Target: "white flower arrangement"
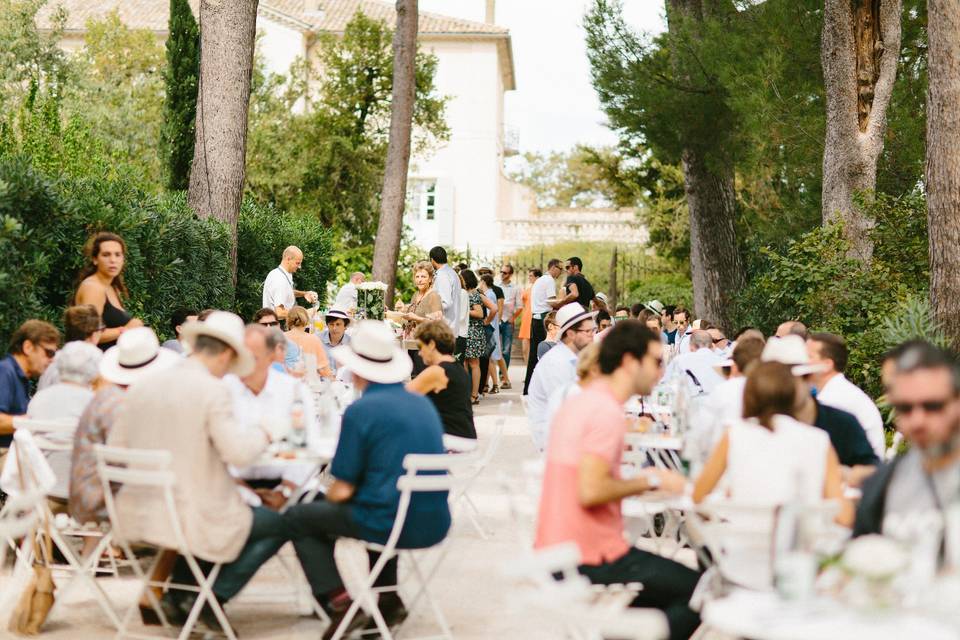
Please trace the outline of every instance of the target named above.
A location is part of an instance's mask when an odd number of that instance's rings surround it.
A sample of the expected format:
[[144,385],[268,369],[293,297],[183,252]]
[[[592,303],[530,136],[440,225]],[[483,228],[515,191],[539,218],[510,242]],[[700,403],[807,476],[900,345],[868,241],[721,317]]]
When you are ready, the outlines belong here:
[[876,534],[858,537],[851,541],[842,555],[841,564],[847,573],[873,581],[885,581],[890,580],[907,567],[908,557],[900,545],[892,539]]
[[380,290],[385,292],[389,286],[387,284],[379,281],[369,281],[358,284],[356,288],[359,290]]
[[365,282],[357,285],[357,304],[356,317],[359,319],[366,319],[383,320],[385,309],[385,294],[388,286],[382,282],[374,281],[372,282]]

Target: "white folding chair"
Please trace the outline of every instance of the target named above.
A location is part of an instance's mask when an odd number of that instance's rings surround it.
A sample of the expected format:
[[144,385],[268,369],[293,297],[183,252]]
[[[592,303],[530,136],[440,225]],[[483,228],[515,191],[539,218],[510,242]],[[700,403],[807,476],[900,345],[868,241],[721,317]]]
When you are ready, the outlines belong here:
[[903,439],[903,435],[900,431],[895,431],[889,447],[885,450],[884,461],[889,462],[895,458],[902,443]]
[[[449,470],[459,463],[457,454],[407,454],[403,463],[406,473],[397,480],[400,497],[395,521],[386,543],[382,545],[363,541],[364,548],[381,554],[365,578],[356,587],[359,593],[353,594],[353,601],[331,640],[340,640],[361,606],[371,614],[383,640],[392,640],[393,636],[377,604],[375,596],[384,592],[399,592],[399,586],[376,587],[375,583],[388,562],[395,557],[402,557],[408,562],[417,585],[417,591],[408,608],[411,619],[421,598],[425,599],[432,610],[442,638],[452,639],[452,633],[444,615],[430,594],[429,585],[445,555],[442,551],[429,570],[425,571],[417,560],[417,553],[443,546],[443,541],[432,547],[423,549],[403,549],[397,547],[414,493],[450,492],[455,484]],[[420,471],[445,472],[441,474],[419,475]]]
[[166,630],[171,628],[152,589],[157,587],[197,593],[197,597],[179,636],[179,640],[186,640],[194,628],[203,606],[208,604],[229,640],[236,640],[236,636],[213,592],[213,585],[222,566],[217,562],[206,576],[188,547],[182,528],[174,496],[176,477],[170,468],[172,456],[168,450],[142,450],[94,445],[98,473],[103,487],[106,506],[116,540],[128,558],[135,558],[130,543],[151,544],[145,541],[124,539],[119,533],[122,529],[111,485],[131,488],[148,493],[157,492],[162,499],[163,509],[174,535],[174,550],[183,558],[196,581],[196,585],[183,584],[152,580],[152,575],[163,554],[159,552],[146,572],[136,561],[130,565],[142,585],[137,598],[120,623],[117,637],[152,638],[168,637],[130,633],[129,627],[138,608],[138,602],[145,594]]
[[17,550],[17,541],[25,538],[33,530],[39,519],[39,502],[45,499],[44,493],[36,490],[31,492],[9,497],[0,511],[0,553],[0,570],[5,564],[8,545]]
[[[94,550],[85,559],[63,536],[74,535],[70,527],[59,527],[45,497],[36,503],[37,516],[39,520],[48,522],[50,526],[42,530],[38,527],[34,533],[38,537],[48,531],[53,544],[67,563],[49,567],[56,573],[66,574],[69,578],[66,584],[60,587],[54,609],[60,604],[75,585],[80,584],[93,596],[104,613],[113,625],[119,629],[119,619],[109,599],[94,577],[97,572],[97,563],[110,543],[110,535],[100,535],[100,541]],[[14,447],[8,455],[7,465],[16,462],[23,495],[38,492],[45,495],[55,481],[55,476],[31,432],[26,429],[17,429],[14,434]],[[23,562],[32,562],[33,546],[24,544],[20,557]]]
[[[481,522],[482,515],[469,493],[470,488],[488,466],[496,454],[502,440],[507,416],[501,415],[497,420],[492,434],[471,453],[457,454],[458,463],[453,470],[455,481],[454,490],[450,496],[452,510],[462,510],[466,512],[466,517],[482,539],[487,539],[490,535]],[[509,407],[511,403],[507,403],[503,406]],[[501,408],[501,414],[506,412]]]

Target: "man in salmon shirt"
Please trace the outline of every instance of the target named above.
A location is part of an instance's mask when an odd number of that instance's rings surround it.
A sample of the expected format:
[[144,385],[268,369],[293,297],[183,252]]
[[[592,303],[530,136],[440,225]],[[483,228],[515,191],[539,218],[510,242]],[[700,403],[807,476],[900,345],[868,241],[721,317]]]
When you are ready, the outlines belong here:
[[659,608],[667,615],[671,639],[687,639],[699,625],[699,616],[689,608],[688,603],[699,578],[698,572],[671,560],[630,546],[624,537],[621,500],[626,497],[654,490],[676,493],[684,491],[685,478],[677,473],[659,469],[649,469],[631,479],[620,478],[620,466],[627,426],[623,403],[634,394],[648,395],[663,374],[661,338],[638,321],[630,320],[616,324],[601,343],[599,361],[602,377],[581,393],[570,397],[557,412],[551,427],[546,453],[546,466],[534,547],[541,548],[574,541],[581,551],[580,573],[596,584],[642,582],[643,588],[631,606]]

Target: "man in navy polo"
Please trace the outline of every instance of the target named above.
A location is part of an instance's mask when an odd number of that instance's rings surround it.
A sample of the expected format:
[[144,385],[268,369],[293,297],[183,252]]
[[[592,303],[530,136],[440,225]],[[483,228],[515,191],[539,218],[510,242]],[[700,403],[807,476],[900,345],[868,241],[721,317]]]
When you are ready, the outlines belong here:
[[13,428],[13,418],[26,414],[30,396],[29,379],[37,379],[47,368],[53,360],[60,342],[60,332],[51,324],[37,320],[28,320],[22,324],[12,336],[8,355],[0,361],[0,448],[8,448],[12,440]]
[[[324,499],[290,508],[284,515],[299,558],[317,600],[331,615],[332,623],[323,637],[331,638],[342,620],[350,603],[334,560],[334,545],[338,537],[349,537],[382,544],[386,542],[395,521],[400,495],[396,481],[404,474],[403,461],[407,454],[444,454],[441,421],[430,399],[406,391],[402,383],[410,377],[412,364],[407,354],[397,344],[392,331],[383,323],[367,320],[359,323],[350,343],[332,349],[334,358],[353,373],[355,387],[363,393],[362,397],[347,408],[343,418],[338,446],[330,467],[334,480]],[[435,545],[444,539],[451,525],[447,492],[413,494],[398,544],[398,548],[423,548]],[[398,626],[408,613],[396,591],[385,591],[379,595],[378,607],[390,627]],[[378,588],[397,585],[397,562],[396,558],[389,561],[375,583]],[[372,621],[365,613],[359,613],[350,624],[344,636]],[[370,567],[374,566],[380,554],[370,553]]]

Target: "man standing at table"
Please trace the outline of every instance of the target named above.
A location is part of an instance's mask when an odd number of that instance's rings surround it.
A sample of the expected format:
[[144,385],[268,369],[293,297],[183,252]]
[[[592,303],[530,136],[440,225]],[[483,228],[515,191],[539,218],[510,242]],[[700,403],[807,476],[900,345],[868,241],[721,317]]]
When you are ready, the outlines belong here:
[[434,246],[428,254],[435,271],[433,287],[440,296],[442,309],[443,319],[454,334],[458,334],[460,315],[460,294],[461,286],[458,274],[449,266],[446,250],[440,246]]
[[[324,499],[293,507],[284,514],[297,553],[316,599],[331,616],[332,622],[322,638],[331,639],[347,611],[350,602],[334,559],[334,547],[338,537],[347,537],[385,544],[393,526],[399,503],[398,478],[404,474],[403,461],[408,454],[440,454],[444,452],[442,440],[443,428],[439,415],[429,399],[407,391],[403,383],[409,379],[413,364],[406,352],[397,344],[393,332],[383,323],[366,320],[359,322],[351,343],[333,349],[334,358],[353,372],[355,388],[363,393],[360,399],[349,406],[343,416],[339,441],[329,470],[334,479]],[[445,537],[451,524],[447,492],[414,494],[397,548],[423,548],[435,545]],[[406,617],[407,611],[397,592],[397,561],[396,556],[386,564],[374,586],[382,588],[377,605],[390,628],[399,625]],[[346,630],[345,637],[371,620],[365,613],[359,612]],[[370,551],[370,567],[374,566],[379,554]]]
[[523,395],[527,395],[532,375],[538,361],[537,350],[541,342],[546,339],[546,329],[543,318],[554,309],[549,299],[556,297],[556,278],[561,274],[561,260],[552,258],[548,263],[547,272],[537,279],[531,290],[530,297],[531,311],[530,340],[529,353],[523,391]]
[[293,276],[301,267],[304,257],[302,252],[297,246],[288,246],[283,252],[281,264],[267,275],[263,285],[262,302],[262,307],[275,310],[279,318],[284,319],[288,312],[296,303],[296,298],[301,297],[311,303],[317,301],[319,295],[313,291],[301,291],[294,288]]
[[657,490],[676,494],[684,491],[684,477],[668,470],[650,469],[631,479],[621,479],[620,470],[627,424],[624,409],[625,400],[635,395],[648,395],[662,375],[663,348],[660,337],[637,321],[629,320],[616,324],[600,344],[599,365],[602,377],[580,393],[567,399],[558,410],[551,426],[534,547],[540,549],[563,543],[575,542],[580,550],[582,563],[577,570],[595,584],[642,582],[643,586],[631,606],[659,608],[666,614],[672,640],[689,638],[699,624],[699,616],[687,606],[699,579],[698,573],[676,562],[631,546],[625,539],[621,505],[622,498]]
[[350,279],[339,291],[332,306],[346,311],[351,314],[355,313],[358,299],[357,286],[365,281],[365,275],[361,272],[355,272],[351,275]]

